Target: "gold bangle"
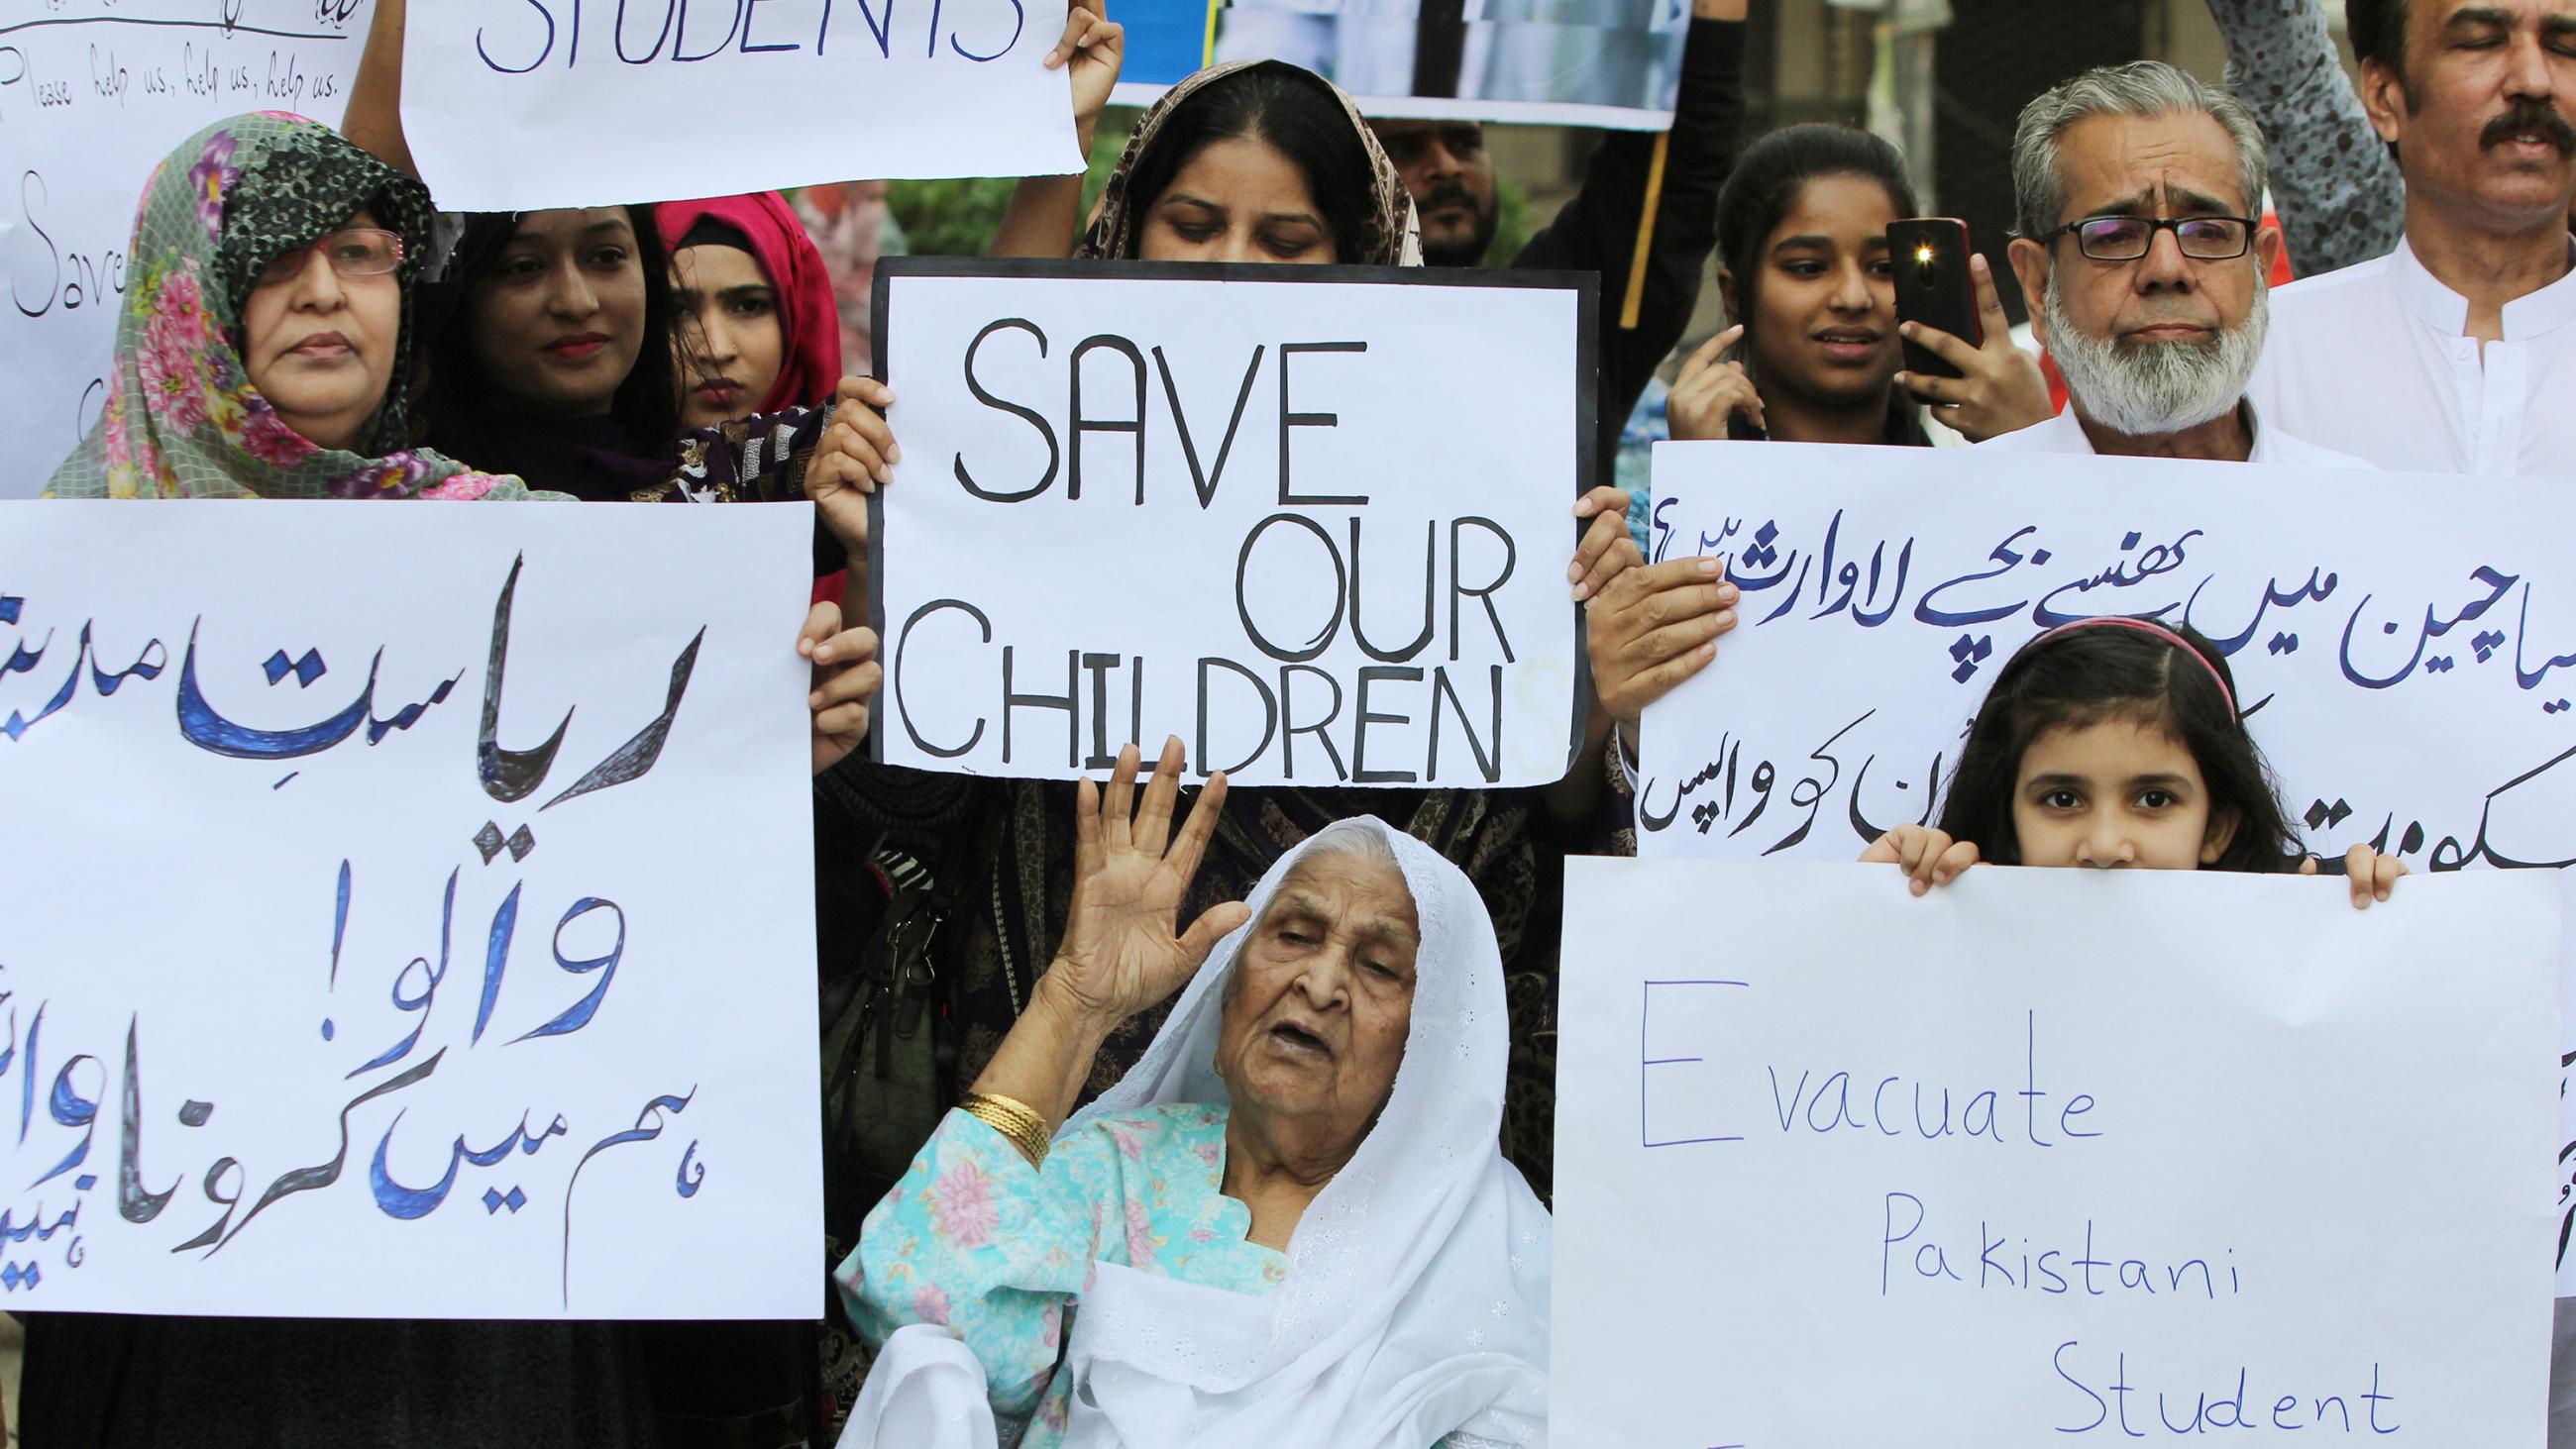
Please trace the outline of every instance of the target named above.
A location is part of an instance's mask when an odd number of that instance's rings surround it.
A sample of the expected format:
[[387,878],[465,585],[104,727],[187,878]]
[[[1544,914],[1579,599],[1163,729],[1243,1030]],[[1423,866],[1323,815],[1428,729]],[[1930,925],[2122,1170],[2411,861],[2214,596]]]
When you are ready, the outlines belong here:
[[1044,1118],[1026,1104],[1005,1096],[969,1092],[958,1102],[958,1108],[990,1126],[1012,1144],[1034,1170],[1041,1169],[1049,1148],[1051,1136]]

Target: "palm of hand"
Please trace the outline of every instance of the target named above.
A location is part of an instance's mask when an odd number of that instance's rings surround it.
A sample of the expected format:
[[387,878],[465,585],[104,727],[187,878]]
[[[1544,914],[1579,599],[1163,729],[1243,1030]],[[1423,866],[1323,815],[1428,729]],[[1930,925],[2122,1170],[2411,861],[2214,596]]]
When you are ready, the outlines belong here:
[[1187,981],[1199,963],[1175,932],[1176,915],[1187,887],[1187,877],[1165,859],[1143,851],[1118,850],[1077,884],[1056,966],[1066,988],[1088,1012],[1120,1021],[1163,1001]]

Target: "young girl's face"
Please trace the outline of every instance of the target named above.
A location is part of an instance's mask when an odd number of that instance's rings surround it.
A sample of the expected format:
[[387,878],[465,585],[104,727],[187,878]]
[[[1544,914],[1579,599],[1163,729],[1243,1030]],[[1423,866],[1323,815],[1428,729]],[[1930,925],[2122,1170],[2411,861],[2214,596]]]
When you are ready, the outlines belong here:
[[2162,726],[2115,716],[2080,728],[2059,727],[2042,732],[2024,751],[2012,806],[2023,865],[2043,867],[2194,869],[2218,860],[2238,824],[2232,811],[2214,812],[2201,772],[2189,751]]

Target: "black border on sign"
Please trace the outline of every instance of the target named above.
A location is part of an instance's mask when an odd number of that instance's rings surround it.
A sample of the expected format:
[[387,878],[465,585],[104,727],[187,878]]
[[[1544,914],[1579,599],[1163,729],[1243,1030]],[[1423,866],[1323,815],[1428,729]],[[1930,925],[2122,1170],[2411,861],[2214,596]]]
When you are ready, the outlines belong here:
[[[871,282],[871,376],[900,393],[897,381],[887,375],[887,340],[892,326],[891,283],[900,278],[1087,280],[1178,280],[1275,285],[1385,285],[1570,290],[1577,295],[1575,458],[1572,498],[1578,499],[1595,484],[1599,466],[1599,277],[1587,271],[1328,265],[1152,262],[1057,259],[898,256],[878,259]],[[1567,770],[1576,769],[1583,738],[1590,677],[1581,606],[1570,603],[1574,670],[1565,757]],[[869,494],[870,620],[884,650],[891,650],[883,589],[883,491]],[[881,717],[871,731],[870,758],[884,764],[886,734]],[[1579,544],[1584,524],[1576,520],[1572,536]]]

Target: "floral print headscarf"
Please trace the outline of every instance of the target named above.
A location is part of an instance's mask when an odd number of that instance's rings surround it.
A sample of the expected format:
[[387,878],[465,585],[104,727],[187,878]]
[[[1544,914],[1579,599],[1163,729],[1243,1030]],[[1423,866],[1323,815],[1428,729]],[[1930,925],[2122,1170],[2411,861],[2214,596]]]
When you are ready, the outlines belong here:
[[[404,400],[411,356],[410,293],[430,250],[431,207],[425,190],[316,122],[276,111],[221,121],[186,141],[160,164],[146,185],[129,254],[131,259],[103,418],[53,476],[46,497],[528,498],[519,480],[481,475],[431,451],[406,449]],[[271,259],[341,228],[361,208],[404,238],[404,323],[386,396],[368,427],[368,454],[320,448],[289,426],[249,380],[238,347],[241,312],[259,273]]]

